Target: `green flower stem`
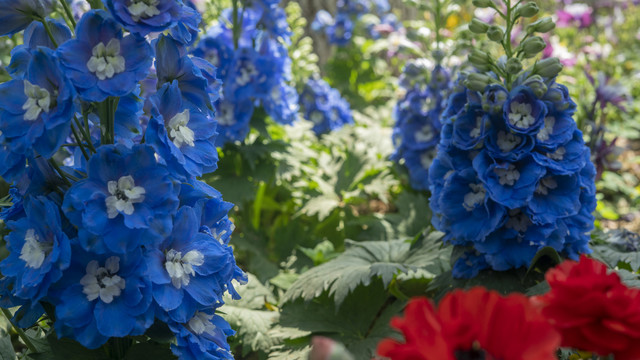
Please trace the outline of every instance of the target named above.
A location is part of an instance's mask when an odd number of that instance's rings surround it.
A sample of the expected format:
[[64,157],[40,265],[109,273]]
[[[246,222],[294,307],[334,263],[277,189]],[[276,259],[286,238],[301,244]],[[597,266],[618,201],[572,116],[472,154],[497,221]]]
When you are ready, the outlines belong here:
[[79,148],[80,148],[85,159],[87,160],[90,158],[89,157],[82,143],[82,139],[80,137],[76,128],[72,123],[71,125],[71,129],[75,138]]
[[233,0],[232,3],[232,23],[233,21],[232,28],[232,29],[234,49],[237,49],[238,47],[239,38],[240,34],[240,27],[238,23],[238,13],[239,3],[238,5],[239,0]]
[[[506,19],[506,29],[503,40],[503,47],[507,56],[507,60],[513,57],[513,53],[511,41],[511,36],[514,24],[514,19],[512,19],[514,9],[511,5],[511,0],[503,0],[507,6]],[[512,75],[507,73],[505,78],[507,89],[509,90],[511,89],[512,79],[511,80]]]
[[37,19],[43,24],[45,30],[53,44],[57,49],[58,46],[57,42],[55,39],[53,35],[50,27],[48,23],[45,18],[39,18],[41,19]]
[[433,15],[434,15],[435,26],[436,38],[436,45],[438,50],[440,50],[442,42],[442,37],[441,33],[443,17],[442,16],[442,5],[440,0],[436,0],[435,3],[436,3],[436,7]]
[[87,146],[91,152],[95,153],[97,151],[96,150],[92,142],[89,130],[88,119],[85,123],[84,126],[81,124],[79,119],[74,114],[74,120],[76,125],[80,131],[83,137],[87,144]]
[[73,14],[66,0],[59,0],[69,21],[74,29],[75,29],[76,25],[76,22],[73,16]]
[[3,314],[23,341],[29,350],[33,353],[37,353],[38,351],[37,349],[23,330],[15,325],[11,320],[12,316],[8,309],[2,308],[2,312]]
[[60,176],[62,178],[66,185],[71,186],[71,182],[69,180],[69,175],[63,172],[62,170],[53,158],[49,158],[48,161]]

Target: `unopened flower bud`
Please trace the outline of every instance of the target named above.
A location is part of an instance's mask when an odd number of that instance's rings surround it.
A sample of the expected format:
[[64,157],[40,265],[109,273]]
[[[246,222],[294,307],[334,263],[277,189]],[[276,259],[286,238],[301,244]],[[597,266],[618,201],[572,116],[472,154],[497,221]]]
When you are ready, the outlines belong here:
[[491,7],[493,4],[491,0],[472,0],[472,4],[477,7],[480,8],[484,8]]
[[547,92],[548,88],[543,79],[540,75],[533,75],[524,81],[523,85],[528,86],[538,98],[542,98]]
[[494,80],[487,75],[478,73],[471,73],[467,78],[464,83],[467,88],[473,91],[477,91],[481,92]]
[[563,66],[557,58],[549,58],[543,59],[538,61],[534,66],[533,71],[534,74],[537,74],[545,78],[553,78],[557,76],[562,70]]
[[500,113],[503,109],[503,104],[508,100],[509,94],[507,90],[500,84],[491,84],[485,88],[484,92],[482,95],[482,107],[485,112],[494,113]]
[[493,41],[497,42],[501,42],[503,40],[504,36],[504,32],[501,27],[500,27],[496,25],[493,25],[488,29],[487,34],[488,38]]
[[510,58],[506,63],[505,68],[506,72],[510,74],[518,74],[523,68],[523,66],[521,62],[516,58]]
[[541,37],[537,36],[533,36],[524,40],[520,45],[520,47],[524,54],[525,58],[530,58],[535,56],[539,53],[546,47],[546,43]]
[[528,34],[532,34],[535,32],[546,33],[554,29],[556,25],[551,17],[545,17],[532,23],[527,26],[526,30]]
[[473,19],[472,19],[468,27],[470,31],[477,34],[481,34],[486,33],[489,28],[489,25],[482,21],[476,18],[475,18]]
[[515,13],[516,11],[516,16],[521,16],[527,18],[535,16],[539,11],[539,9],[538,5],[534,2],[528,2],[528,3],[520,5],[516,8]]
[[486,53],[477,49],[473,49],[469,55],[469,59],[470,63],[474,65],[477,69],[481,71],[485,71],[489,70],[491,62],[491,57]]

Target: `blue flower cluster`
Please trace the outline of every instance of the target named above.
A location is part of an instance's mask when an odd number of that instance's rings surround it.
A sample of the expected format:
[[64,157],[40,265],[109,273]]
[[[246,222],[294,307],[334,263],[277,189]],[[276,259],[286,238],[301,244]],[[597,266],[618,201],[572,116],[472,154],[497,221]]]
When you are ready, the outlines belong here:
[[337,3],[337,12],[334,18],[327,10],[319,10],[311,26],[312,30],[317,31],[323,31],[326,35],[330,43],[340,46],[344,46],[350,43],[356,29],[357,22],[366,14],[377,14],[379,18],[377,22],[367,21],[366,30],[369,36],[375,39],[379,38],[383,32],[391,32],[400,28],[401,26],[396,17],[390,11],[390,6],[387,0],[339,0]]
[[349,103],[341,97],[340,93],[335,89],[330,87],[328,83],[321,79],[309,79],[305,85],[304,89],[300,97],[300,102],[304,110],[304,118],[314,124],[312,130],[318,135],[326,133],[340,128],[347,124],[353,124],[353,119]]
[[[280,124],[290,124],[297,119],[298,107],[298,96],[296,91],[289,83],[291,79],[291,60],[289,56],[287,46],[290,42],[290,34],[284,10],[278,6],[280,1],[268,0],[249,1],[239,12],[237,19],[233,19],[233,9],[224,10],[218,23],[208,29],[206,33],[199,41],[192,52],[196,56],[207,60],[217,67],[219,76],[222,80],[222,97],[215,103],[218,114],[219,134],[216,144],[221,146],[228,142],[243,141],[250,129],[249,124],[255,107],[261,104],[268,115]],[[233,33],[233,24],[237,24],[239,30]]]
[[457,84],[442,117],[443,125],[438,153],[429,170],[430,189],[432,194],[430,205],[434,214],[432,222],[437,229],[446,233],[444,240],[452,244],[470,248],[454,263],[454,277],[472,277],[485,268],[500,270],[528,266],[538,250],[550,246],[563,255],[576,260],[581,253],[590,253],[588,232],[592,229],[596,204],[594,179],[595,173],[588,149],[572,117],[576,108],[565,86],[539,76],[533,76],[515,83],[510,92],[500,84],[489,84],[481,94]]
[[[6,239],[9,256],[1,262],[0,305],[6,307],[20,306],[14,321],[24,328],[32,325],[51,307],[56,335],[72,338],[89,349],[102,346],[109,338],[142,335],[155,321],[167,324],[177,337],[171,350],[182,359],[233,359],[225,338],[234,332],[216,312],[226,291],[238,298],[231,281],[246,282],[246,276],[237,265],[229,241],[234,228],[227,214],[233,205],[222,200],[222,194],[196,178],[217,168],[215,101],[220,87],[215,67],[204,59],[187,55],[186,48],[200,19],[193,9],[176,0],[105,0],[106,10],[89,10],[81,15],[74,31],[58,20],[44,19],[47,1],[9,1],[0,1],[0,12],[12,19],[0,31],[7,35],[24,29],[24,44],[14,49],[8,70],[14,79],[0,85],[0,176],[15,184],[11,190],[13,205],[0,213],[10,232]],[[145,35],[165,31],[150,44]],[[23,15],[28,7],[30,16],[27,24]],[[63,167],[57,162],[66,156]]]
[[440,65],[433,67],[424,59],[407,62],[400,79],[400,84],[406,92],[403,97],[394,108],[395,123],[392,137],[395,149],[390,159],[398,161],[402,159],[409,172],[411,186],[418,190],[427,190],[429,185],[428,170],[436,154],[436,146],[439,142],[441,129],[440,116],[445,109],[447,97],[453,86],[448,71]]

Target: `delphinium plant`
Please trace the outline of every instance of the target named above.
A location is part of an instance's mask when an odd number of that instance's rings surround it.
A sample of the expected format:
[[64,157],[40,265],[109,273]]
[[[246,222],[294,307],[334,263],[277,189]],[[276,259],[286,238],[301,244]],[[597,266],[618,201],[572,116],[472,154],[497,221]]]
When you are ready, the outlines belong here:
[[[536,2],[475,0],[474,4],[481,8],[493,8],[504,25],[491,25],[474,18],[468,27],[473,33],[486,34],[490,42],[496,42],[501,53],[474,48],[468,59],[477,70],[467,75],[461,74],[442,116],[443,128],[437,156],[429,170],[431,197],[430,205],[434,213],[432,221],[435,228],[445,233],[445,242],[464,249],[454,263],[453,277],[473,277],[482,269],[504,270],[529,266],[537,252],[548,246],[564,256],[575,259],[582,253],[588,253],[589,231],[593,228],[595,204],[595,169],[582,136],[573,119],[576,106],[570,97],[567,87],[555,81],[562,67],[557,59],[536,60],[546,43],[537,34],[551,31],[555,26],[551,17],[544,17],[532,22],[526,20],[538,14]],[[514,37],[514,25],[525,21],[524,32]]]
[[327,82],[321,79],[314,78],[310,78],[305,85],[300,97],[300,103],[302,106],[304,118],[313,123],[312,130],[318,135],[326,133],[340,128],[348,124],[353,124],[353,119],[349,103],[343,99],[338,91],[330,86]]
[[[9,233],[5,238],[9,255],[0,264],[0,304],[26,345],[28,355],[49,351],[47,344],[60,355],[66,345],[80,358],[134,358],[146,352],[171,356],[170,350],[181,359],[233,359],[225,338],[234,332],[216,312],[226,291],[237,296],[231,280],[245,281],[245,275],[236,265],[232,248],[228,244],[233,226],[226,214],[233,205],[222,200],[221,194],[196,178],[217,168],[215,101],[218,95],[215,68],[203,59],[187,55],[185,46],[194,41],[200,19],[198,13],[180,1],[89,1],[91,8],[76,21],[68,3],[40,0],[0,1],[3,17],[0,33],[4,36],[23,31],[24,44],[14,49],[9,69],[12,79],[0,85],[0,176],[12,183],[11,205],[0,213]],[[42,328],[48,341],[36,341],[20,328]],[[60,20],[48,17],[55,6]],[[8,308],[19,307],[12,316]]]
[[336,4],[336,13],[334,17],[327,10],[320,10],[317,14],[311,26],[314,31],[323,31],[326,35],[329,43],[339,46],[345,46],[351,43],[354,33],[358,31],[358,27],[363,27],[364,32],[373,39],[380,37],[382,33],[389,33],[403,27],[394,14],[390,12],[391,9],[388,0],[339,0]]
[[442,0],[434,0],[426,9],[432,13],[434,20],[435,46],[432,50],[432,59],[422,58],[408,61],[400,78],[400,85],[404,92],[403,97],[399,100],[394,109],[395,124],[393,130],[393,138],[395,150],[392,156],[393,160],[403,162],[408,171],[412,188],[419,190],[428,190],[428,170],[436,153],[436,146],[439,142],[442,125],[440,121],[440,117],[446,106],[446,102],[453,86],[450,73],[444,65],[445,60],[442,31],[448,17],[448,7],[452,1]]
[[275,121],[282,124],[289,124],[297,119],[298,109],[298,95],[291,83],[291,60],[289,56],[287,46],[290,42],[290,32],[285,11],[278,5],[280,1],[267,0],[253,1],[245,1],[233,0],[231,8],[225,9],[217,23],[209,28],[196,45],[192,53],[209,61],[217,67],[219,76],[222,80],[222,97],[215,103],[218,114],[218,131],[220,135],[215,143],[219,146],[231,142],[244,140],[250,129],[250,123],[256,104],[260,104],[266,113]]

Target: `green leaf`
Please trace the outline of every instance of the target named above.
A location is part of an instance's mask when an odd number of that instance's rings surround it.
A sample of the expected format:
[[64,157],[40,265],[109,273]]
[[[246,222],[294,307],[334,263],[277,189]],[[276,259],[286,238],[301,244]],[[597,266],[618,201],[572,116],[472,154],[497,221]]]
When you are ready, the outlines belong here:
[[329,295],[335,299],[335,303],[339,307],[347,295],[359,285],[368,285],[375,279],[380,278],[385,289],[397,275],[421,269],[420,276],[426,278],[433,278],[447,269],[449,249],[441,249],[439,241],[431,238],[431,242],[425,242],[422,247],[412,250],[410,242],[401,240],[368,242],[348,242],[349,248],[334,260],[313,268],[302,274],[299,278],[284,295],[282,299],[283,303],[300,298],[308,301],[319,296],[327,290]]
[[612,268],[619,267],[627,267],[627,270],[637,271],[640,270],[640,251],[635,251],[640,245],[640,235],[624,230],[611,230],[605,233],[594,234],[596,242],[592,246],[593,252],[592,256],[597,259],[603,262]]
[[49,342],[52,354],[53,353],[56,360],[84,360],[88,359],[97,360],[110,360],[101,349],[96,349],[94,350],[88,349],[76,341],[66,338],[58,339],[55,333],[51,332],[47,337],[47,341]]
[[294,360],[307,359],[311,348],[307,346],[300,349],[279,349],[276,351],[269,354],[268,360]]
[[125,356],[125,360],[153,359],[154,360],[176,360],[177,358],[171,351],[168,344],[163,344],[152,342],[144,342],[142,343],[137,343],[130,347]]
[[312,198],[304,205],[300,211],[300,213],[305,215],[312,216],[317,214],[320,221],[322,221],[329,216],[332,211],[336,208],[340,206],[340,200],[337,196],[326,195],[328,196],[321,196]]
[[[237,300],[233,300],[228,293],[224,295],[224,302],[227,304],[231,304],[237,307],[259,310],[265,308],[265,303],[275,304],[277,301],[270,288],[260,282],[260,280],[254,275],[250,273],[247,273],[248,279],[247,284],[240,286],[236,286],[236,290],[242,299]],[[226,309],[225,305],[222,309]]]
[[441,274],[432,281],[429,287],[428,296],[439,299],[447,293],[455,289],[468,289],[477,286],[482,286],[488,289],[496,291],[504,295],[515,292],[524,293],[529,289],[544,279],[540,274],[538,279],[531,275],[527,276],[527,270],[524,268],[505,271],[483,270],[475,277],[471,279],[454,279],[451,271]]
[[221,316],[230,323],[232,327],[237,330],[237,336],[241,344],[248,346],[254,351],[267,351],[273,346],[280,342],[276,339],[272,338],[268,335],[268,331],[277,321],[279,317],[279,313],[271,311],[255,310],[235,306],[232,304],[226,304],[221,310],[224,312]]
[[385,294],[385,288],[380,280],[376,280],[368,286],[358,286],[345,299],[343,304],[338,308],[331,298],[326,293],[310,302],[306,302],[302,299],[298,299],[283,306],[280,321],[281,326],[291,327],[332,338],[343,343],[356,359],[368,359],[373,358],[377,343],[382,339],[391,336],[394,332],[389,325],[390,318],[399,313],[406,303]]
[[281,272],[276,276],[269,280],[270,283],[279,288],[284,290],[288,290],[291,286],[298,278],[299,274],[291,272]]
[[11,341],[11,337],[10,335],[5,333],[0,338],[0,360],[12,360],[16,359],[16,355]]
[[221,309],[221,316],[227,320],[237,332],[236,336],[241,344],[249,347],[254,351],[267,351],[273,346],[279,343],[278,339],[270,337],[267,333],[277,321],[279,317],[279,312],[263,310],[266,303],[276,303],[275,297],[269,288],[265,286],[252,274],[248,274],[248,283],[244,286],[237,287],[241,300],[233,300],[229,295],[225,295],[225,305]]

